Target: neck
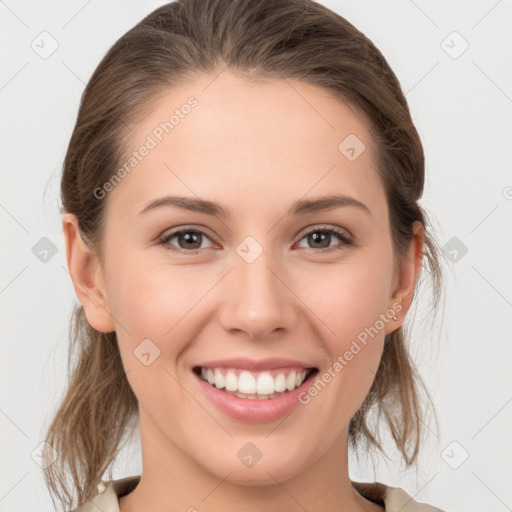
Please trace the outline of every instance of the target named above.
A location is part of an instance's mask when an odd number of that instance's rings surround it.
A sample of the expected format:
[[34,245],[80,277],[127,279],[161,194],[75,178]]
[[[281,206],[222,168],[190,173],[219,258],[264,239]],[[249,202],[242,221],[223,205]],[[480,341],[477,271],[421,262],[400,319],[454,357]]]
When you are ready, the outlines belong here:
[[[237,475],[236,470],[239,466],[223,468],[221,474],[214,474],[163,435],[141,410],[140,422],[141,442],[143,457],[143,470],[137,487],[129,494],[119,499],[120,512],[131,512],[146,510],[153,512],[196,511],[221,512],[238,512],[242,509],[246,512],[281,512],[301,509],[310,512],[382,512],[384,508],[364,498],[352,487],[348,472],[348,440],[346,429],[322,456],[308,464],[305,469],[285,478],[281,477],[278,470],[262,469],[263,457],[251,470],[260,465],[260,473],[251,481]],[[234,453],[247,442],[233,437]],[[288,476],[291,470],[284,468],[284,474]],[[258,437],[253,437],[254,444],[258,444]],[[215,467],[223,467],[220,461]]]

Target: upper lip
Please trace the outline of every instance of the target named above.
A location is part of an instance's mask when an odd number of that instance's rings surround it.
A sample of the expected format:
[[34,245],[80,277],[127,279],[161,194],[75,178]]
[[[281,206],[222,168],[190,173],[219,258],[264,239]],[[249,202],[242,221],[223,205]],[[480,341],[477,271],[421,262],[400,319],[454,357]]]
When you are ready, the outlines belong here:
[[210,361],[204,362],[197,366],[208,368],[232,368],[250,370],[256,371],[259,370],[271,369],[289,367],[298,367],[306,369],[316,368],[310,364],[300,361],[290,359],[278,358],[270,358],[258,360],[252,360],[247,358],[237,357],[239,358],[234,358]]

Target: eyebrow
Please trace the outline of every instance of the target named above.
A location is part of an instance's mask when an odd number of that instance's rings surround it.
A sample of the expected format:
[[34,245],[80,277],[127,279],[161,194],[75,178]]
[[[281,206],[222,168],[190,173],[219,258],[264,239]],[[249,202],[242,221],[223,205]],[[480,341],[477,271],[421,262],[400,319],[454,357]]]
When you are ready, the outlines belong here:
[[[179,196],[170,196],[168,195],[151,201],[138,213],[141,215],[158,208],[166,206],[174,207],[213,216],[217,216],[225,218],[231,215],[229,211],[220,205],[211,201],[198,198]],[[331,195],[309,199],[301,199],[294,202],[287,213],[295,216],[302,215],[313,212],[331,210],[340,207],[355,207],[366,213],[367,215],[372,216],[370,209],[362,202],[350,196],[337,194],[331,194]]]

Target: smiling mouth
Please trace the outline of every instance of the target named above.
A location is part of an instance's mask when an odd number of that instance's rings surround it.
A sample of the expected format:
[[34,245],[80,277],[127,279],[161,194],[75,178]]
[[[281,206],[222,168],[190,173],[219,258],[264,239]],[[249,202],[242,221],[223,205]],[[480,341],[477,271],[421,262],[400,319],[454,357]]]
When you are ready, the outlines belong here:
[[291,367],[258,371],[251,371],[243,369],[218,367],[208,368],[197,366],[192,369],[197,376],[217,389],[241,398],[257,400],[267,400],[280,396],[296,389],[315,376],[318,372],[318,368],[311,368]]

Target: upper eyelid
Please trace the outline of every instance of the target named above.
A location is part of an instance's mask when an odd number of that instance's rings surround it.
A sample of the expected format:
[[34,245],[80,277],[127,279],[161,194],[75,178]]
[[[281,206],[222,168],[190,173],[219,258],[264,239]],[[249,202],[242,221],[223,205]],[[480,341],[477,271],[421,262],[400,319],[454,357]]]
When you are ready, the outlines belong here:
[[299,232],[297,236],[302,233],[302,234],[306,234],[312,231],[318,230],[318,231],[335,229],[333,230],[344,232],[348,238],[352,239],[354,238],[351,232],[346,228],[329,224],[313,224],[308,226]]
[[202,227],[188,226],[184,226],[186,227],[170,228],[169,230],[165,230],[162,234],[157,237],[158,240],[170,237],[174,237],[182,232],[194,231],[206,235],[214,242],[215,237],[212,236],[207,228],[200,226]]

